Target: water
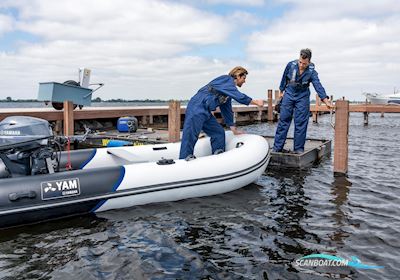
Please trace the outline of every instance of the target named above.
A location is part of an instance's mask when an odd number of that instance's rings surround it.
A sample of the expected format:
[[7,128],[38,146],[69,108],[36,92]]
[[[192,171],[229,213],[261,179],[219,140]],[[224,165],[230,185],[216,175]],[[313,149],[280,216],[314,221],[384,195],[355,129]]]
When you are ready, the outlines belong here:
[[[400,273],[400,183],[400,144],[400,115],[387,114],[382,119],[379,114],[370,115],[368,128],[363,126],[363,115],[351,114],[350,134],[349,175],[347,179],[334,179],[333,174],[332,159],[326,159],[318,165],[304,171],[268,171],[257,183],[227,194],[203,198],[189,199],[184,201],[155,204],[107,212],[96,216],[86,216],[55,221],[32,226],[0,231],[0,279],[247,279],[396,279]],[[330,267],[308,268],[295,266],[293,262],[300,257],[314,253],[335,255],[349,259],[355,255],[365,264],[385,266],[381,269],[365,270],[348,267]],[[323,116],[317,125],[310,123],[308,136],[314,138],[333,138],[333,131],[330,127],[328,116]],[[244,127],[245,131],[273,135],[276,124],[260,124]]]

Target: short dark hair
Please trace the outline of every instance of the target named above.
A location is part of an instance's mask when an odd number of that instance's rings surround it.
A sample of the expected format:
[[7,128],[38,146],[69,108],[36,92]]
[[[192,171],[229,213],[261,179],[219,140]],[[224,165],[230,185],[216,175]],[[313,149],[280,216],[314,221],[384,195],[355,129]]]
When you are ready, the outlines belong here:
[[310,49],[306,48],[307,49],[302,49],[300,52],[300,57],[303,59],[307,59],[311,60],[312,55],[312,51]]

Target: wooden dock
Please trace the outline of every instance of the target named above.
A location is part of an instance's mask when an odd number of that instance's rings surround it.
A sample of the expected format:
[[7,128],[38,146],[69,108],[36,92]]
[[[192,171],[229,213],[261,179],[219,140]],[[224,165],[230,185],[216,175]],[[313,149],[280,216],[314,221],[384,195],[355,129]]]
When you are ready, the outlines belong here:
[[[140,118],[147,117],[146,121],[150,124],[153,124],[153,118],[159,116],[168,116],[169,108],[168,106],[140,106],[134,107],[123,106],[119,107],[86,107],[81,110],[77,109],[73,111],[74,120],[108,119],[118,118],[122,116],[134,116]],[[0,121],[9,116],[30,116],[45,119],[49,121],[60,121],[64,120],[64,115],[63,111],[58,111],[52,108],[0,108]],[[266,120],[268,110],[268,106],[264,106],[263,110],[259,110],[257,106],[233,105],[233,111],[238,121]],[[363,104],[350,104],[349,112],[370,113],[400,113],[400,105],[385,105]],[[310,113],[319,112],[329,112],[330,110],[324,105],[310,105]],[[181,106],[180,111],[182,116],[185,114],[186,106]],[[271,106],[274,110],[275,105]],[[262,116],[258,116],[260,112]]]
[[[147,117],[147,121],[151,124],[154,117],[161,116],[167,117],[169,112],[169,106],[122,106],[120,107],[85,107],[82,109],[77,109],[73,111],[74,120],[106,119],[118,118],[122,116],[134,116],[140,118]],[[56,110],[52,108],[10,108],[8,109],[0,108],[0,121],[9,116],[30,116],[45,119],[49,121],[53,121],[64,120],[64,112]],[[233,111],[238,118],[242,115],[248,115],[252,113],[256,115],[261,111],[262,115],[266,115],[267,110],[267,106],[260,110],[255,106],[233,105]],[[187,107],[182,105],[180,109],[181,115],[184,115]],[[243,119],[251,120],[250,116]]]
[[[168,142],[178,142],[186,108],[185,106],[180,106],[180,101],[171,101],[168,106],[112,107],[91,107],[80,110],[72,110],[72,102],[68,101],[64,101],[64,111],[58,111],[52,108],[6,109],[0,109],[0,121],[9,116],[30,116],[45,119],[56,123],[55,131],[61,134],[63,130],[65,135],[70,135],[74,134],[74,122],[78,120],[95,120],[116,119],[123,116],[133,116],[138,117],[141,127],[150,127],[154,126],[156,120],[162,123],[164,128],[168,128]],[[371,113],[381,113],[381,117],[385,113],[400,113],[400,105],[380,105],[363,103],[361,104],[349,104],[349,101],[343,100],[338,100],[334,104],[336,114],[335,119],[335,142],[334,173],[338,175],[346,175],[348,170],[348,144],[349,112],[364,113],[364,125],[368,124],[368,115]],[[275,90],[275,99],[272,99],[272,90],[268,90],[268,97],[267,104],[261,109],[255,106],[234,105],[233,109],[235,121],[239,124],[246,123],[268,121],[273,121],[277,119],[277,114],[274,110],[276,101],[279,96],[279,92]],[[292,161],[296,166],[301,168],[311,162],[313,162],[325,153],[331,152],[330,143],[323,143],[318,147],[313,147],[309,149],[311,151],[299,155],[291,154],[275,155],[275,158],[281,166],[290,165]],[[332,111],[324,105],[321,105],[317,97],[316,105],[310,105],[310,112],[313,116],[313,120],[317,122],[317,117],[319,113],[328,113]],[[217,110],[214,114],[219,121],[222,118]]]
[[[350,104],[349,107],[350,112],[367,113],[400,113],[400,105],[388,105],[366,104]],[[324,105],[315,106],[317,105],[311,105],[310,107],[310,111],[311,113],[316,112],[330,112],[330,109],[326,108],[328,107]]]

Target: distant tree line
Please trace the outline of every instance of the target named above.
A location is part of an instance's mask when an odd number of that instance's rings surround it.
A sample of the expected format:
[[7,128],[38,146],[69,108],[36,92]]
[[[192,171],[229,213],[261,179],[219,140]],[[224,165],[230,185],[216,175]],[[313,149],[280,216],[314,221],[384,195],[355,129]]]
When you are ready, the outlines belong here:
[[35,99],[12,99],[12,97],[9,97],[9,96],[4,99],[0,99],[0,102],[42,102],[44,101],[39,101]]
[[[152,99],[136,99],[130,100],[118,98],[119,99],[113,99],[103,100],[99,97],[92,99],[92,102],[114,102],[112,103],[119,102],[136,102],[153,103],[161,103],[170,101],[170,100]],[[183,101],[185,101],[184,99]]]
[[[110,102],[116,103],[121,102],[119,103],[126,102],[134,102],[153,103],[159,103],[168,102],[171,100],[151,99],[136,99],[132,100],[122,99],[121,98],[115,99],[103,100],[99,97],[95,97],[97,98],[92,99],[92,102]],[[36,99],[12,99],[12,97],[9,97],[9,96],[4,99],[0,99],[0,102],[42,102],[44,101],[39,101]],[[189,100],[179,100],[184,102]]]

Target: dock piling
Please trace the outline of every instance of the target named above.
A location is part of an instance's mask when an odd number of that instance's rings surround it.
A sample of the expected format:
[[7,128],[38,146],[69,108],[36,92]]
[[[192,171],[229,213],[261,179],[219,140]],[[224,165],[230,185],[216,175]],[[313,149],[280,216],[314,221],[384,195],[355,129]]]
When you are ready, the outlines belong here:
[[277,104],[280,97],[280,90],[275,90],[275,106]]
[[336,100],[335,127],[334,152],[334,176],[346,176],[348,171],[348,143],[349,121],[349,100]]
[[318,94],[316,94],[315,112],[312,113],[313,124],[314,123],[318,123],[318,116],[319,112],[318,111],[320,104],[321,104],[320,99]]
[[273,106],[272,91],[273,93],[272,89],[268,89],[268,110],[267,114],[268,112],[267,119],[269,121],[273,121]]
[[64,108],[63,114],[64,120],[64,134],[65,136],[69,136],[74,135],[74,115],[73,110],[74,110],[72,101],[67,101],[67,100],[63,102]]
[[364,114],[364,126],[367,126],[368,125],[368,121],[369,113],[367,112],[362,113]]
[[257,113],[257,115],[256,119],[258,122],[262,122],[262,109],[259,109]]
[[318,123],[318,113],[316,112],[312,112],[312,117],[313,123]]
[[173,100],[169,102],[168,121],[168,139],[170,143],[179,142],[180,140],[180,134],[181,116],[180,111],[181,107],[180,106],[180,102],[176,100]]
[[61,120],[56,120],[55,123],[54,131],[56,134],[57,135],[61,135],[63,132],[63,121]]

